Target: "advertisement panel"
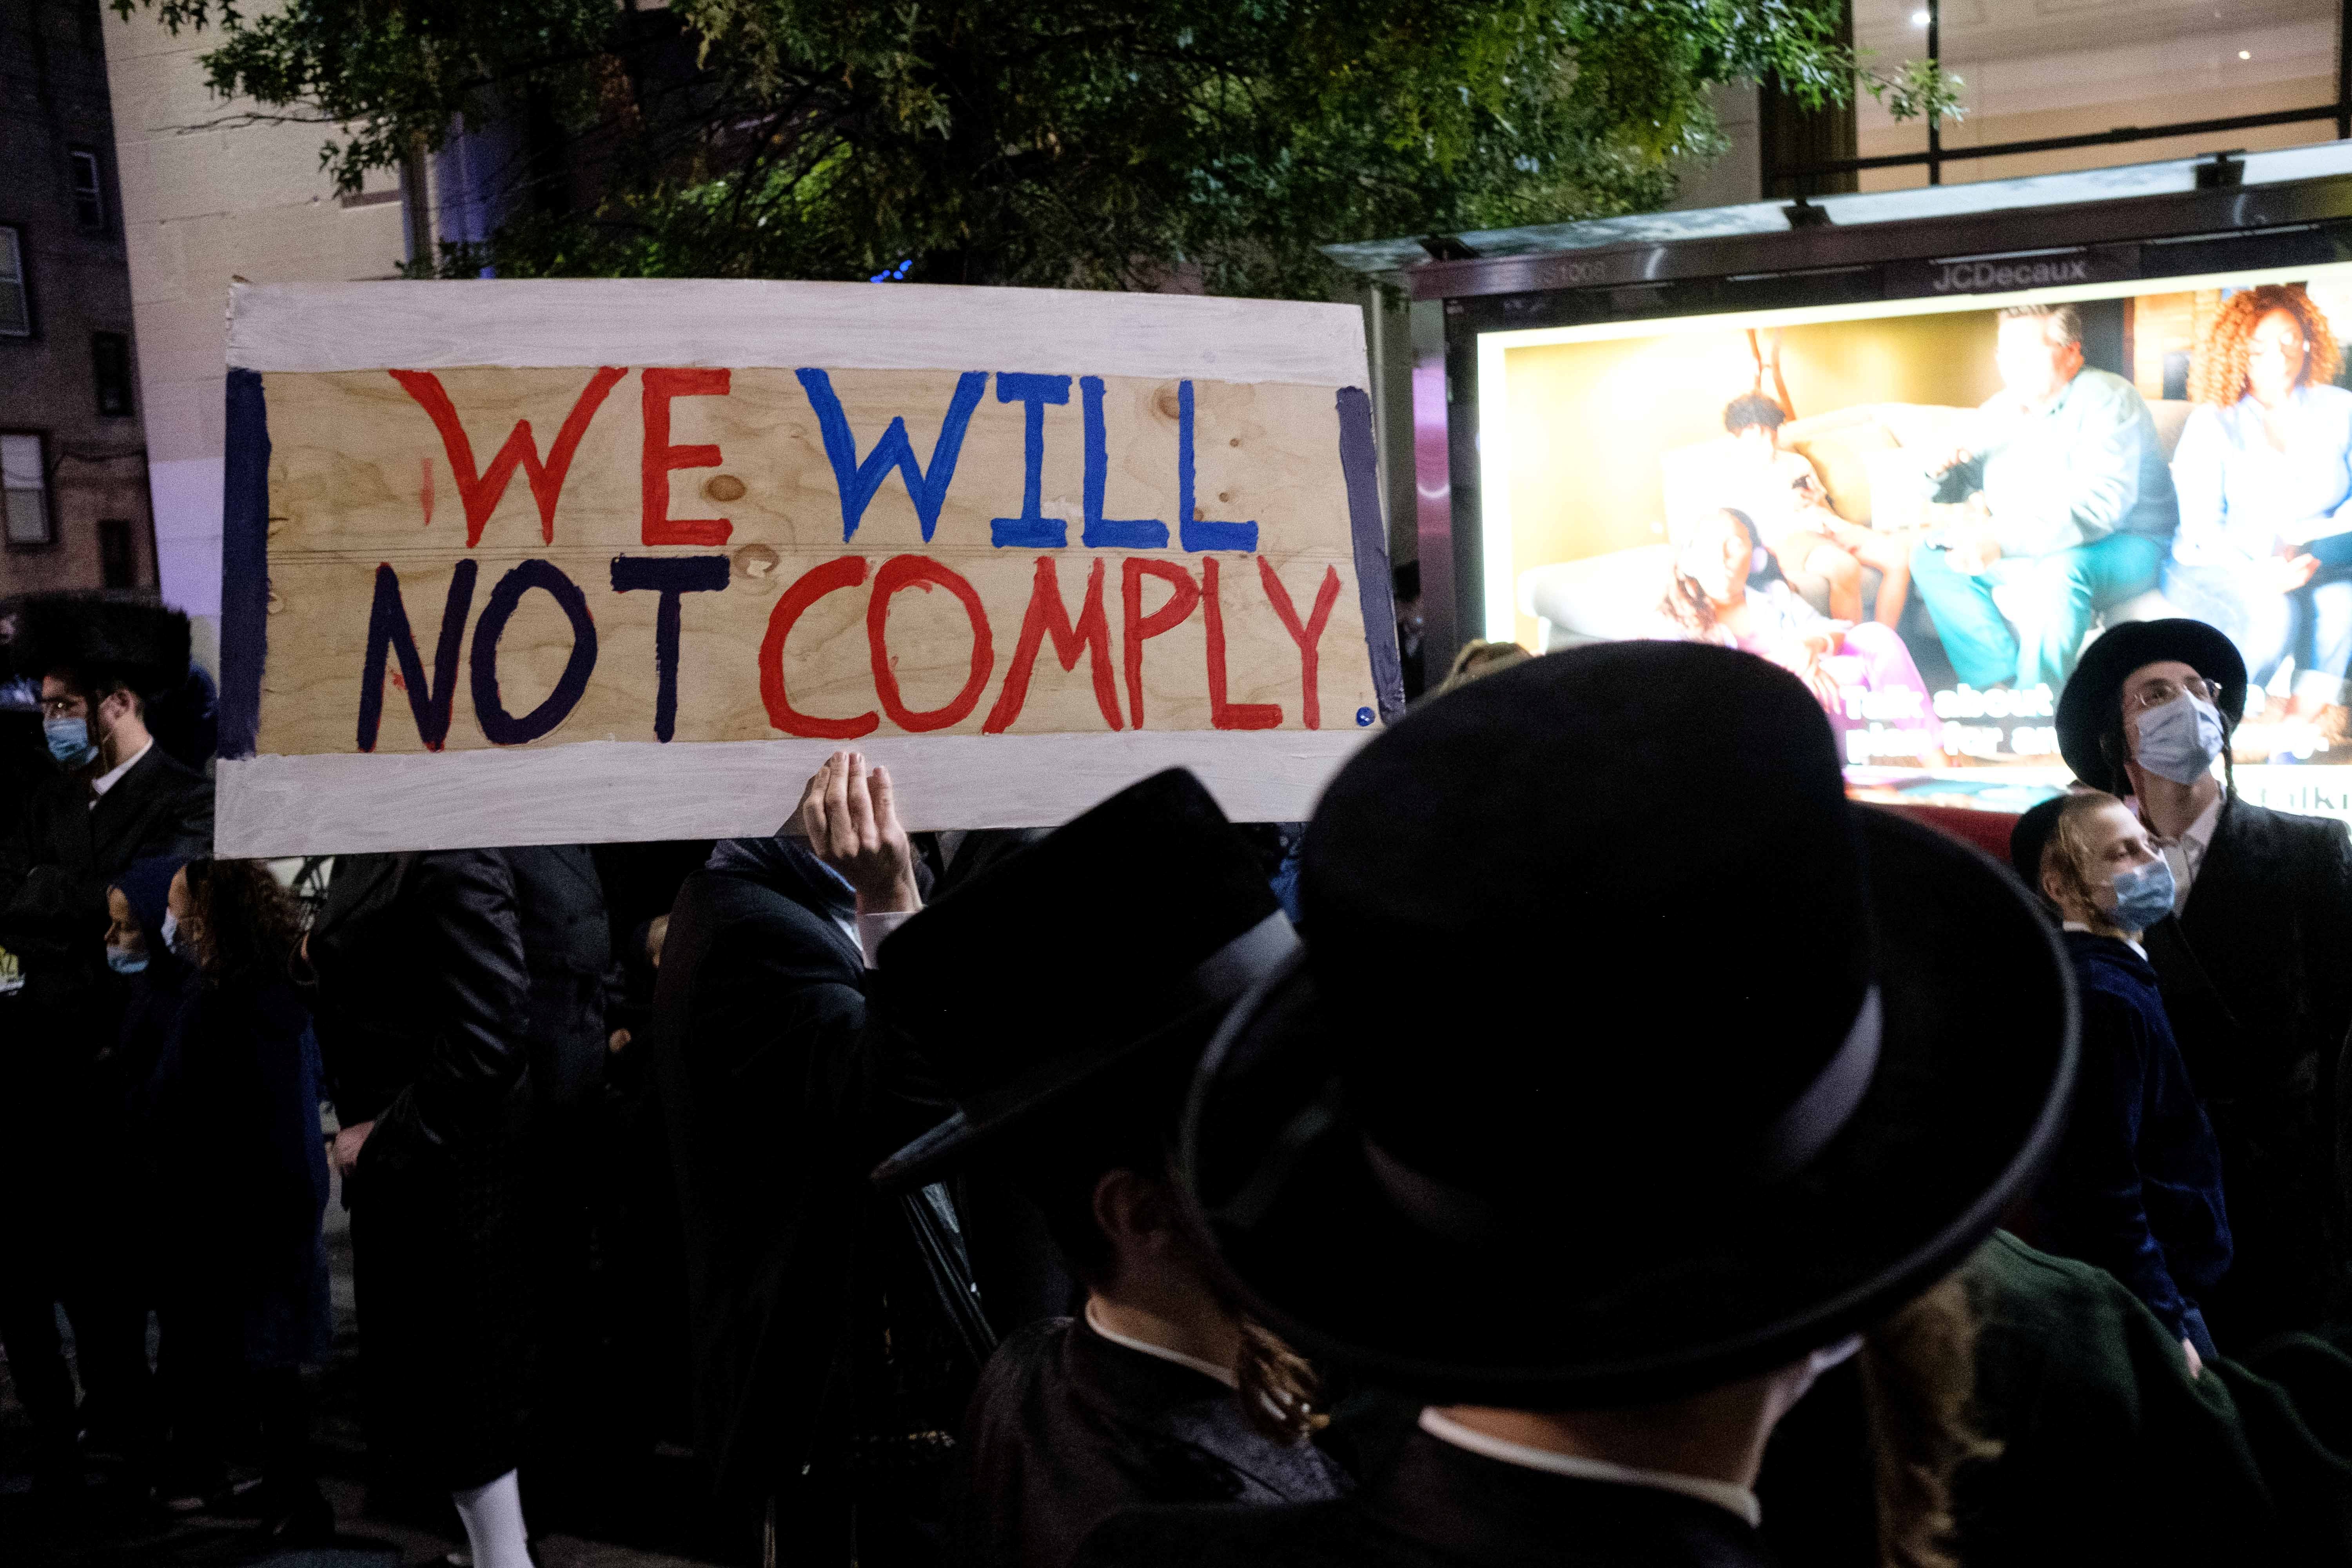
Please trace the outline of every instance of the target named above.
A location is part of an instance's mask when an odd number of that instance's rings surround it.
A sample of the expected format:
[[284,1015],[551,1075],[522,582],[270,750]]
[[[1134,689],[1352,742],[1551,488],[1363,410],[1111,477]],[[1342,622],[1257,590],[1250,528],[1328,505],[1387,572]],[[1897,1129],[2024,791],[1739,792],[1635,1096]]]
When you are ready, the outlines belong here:
[[2352,654],[2352,380],[2337,342],[2352,327],[2352,264],[2124,281],[2097,251],[2047,261],[1930,264],[1925,298],[1487,333],[1478,339],[1484,636],[1542,650],[1601,637],[1679,637],[1740,646],[1782,663],[1812,685],[1839,735],[1859,795],[2015,810],[2066,783],[2053,724],[2059,695],[2088,641],[2123,620],[2188,615],[2221,627],[2243,653],[2252,687],[2234,746],[2242,793],[2284,809],[2352,816],[2345,680]]

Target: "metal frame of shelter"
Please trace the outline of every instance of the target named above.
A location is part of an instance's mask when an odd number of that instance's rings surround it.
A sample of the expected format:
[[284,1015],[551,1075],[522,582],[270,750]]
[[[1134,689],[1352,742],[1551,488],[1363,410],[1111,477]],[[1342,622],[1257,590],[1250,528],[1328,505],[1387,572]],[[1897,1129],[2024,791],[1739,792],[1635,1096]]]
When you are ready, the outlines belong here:
[[2290,149],[1891,192],[1842,195],[1520,229],[1328,246],[1332,259],[1412,300],[1412,450],[1426,668],[1441,670],[1483,620],[1477,343],[1489,331],[1934,296],[1942,269],[1961,261],[2085,259],[2100,280],[2160,279],[2252,268],[2352,261],[2352,140]]

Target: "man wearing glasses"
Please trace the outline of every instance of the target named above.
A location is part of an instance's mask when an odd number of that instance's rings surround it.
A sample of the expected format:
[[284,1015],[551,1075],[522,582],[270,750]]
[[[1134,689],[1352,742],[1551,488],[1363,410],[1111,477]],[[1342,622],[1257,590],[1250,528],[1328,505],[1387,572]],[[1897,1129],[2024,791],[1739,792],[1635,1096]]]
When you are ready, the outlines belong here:
[[2235,1355],[2278,1331],[2313,1329],[2352,1308],[2345,1224],[2352,1149],[2338,1105],[2339,1061],[2352,1021],[2352,837],[2342,822],[2277,813],[2240,799],[2228,783],[2228,734],[2242,716],[2247,687],[2244,661],[2228,637],[2202,621],[2168,619],[2115,626],[2090,645],[2057,707],[2060,750],[2083,782],[2130,799],[2162,850],[2176,886],[2175,914],[2150,928],[2143,939],[2190,1076],[2215,1129],[2237,1260],[2214,1294],[2208,1321],[2223,1355]]

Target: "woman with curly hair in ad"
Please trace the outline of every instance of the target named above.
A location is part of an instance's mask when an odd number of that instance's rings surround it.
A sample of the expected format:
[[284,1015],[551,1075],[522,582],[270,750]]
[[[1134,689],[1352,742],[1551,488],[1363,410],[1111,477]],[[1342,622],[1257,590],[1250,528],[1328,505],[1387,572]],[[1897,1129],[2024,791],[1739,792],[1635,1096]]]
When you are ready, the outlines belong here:
[[2298,283],[2248,288],[2226,300],[2200,344],[2189,384],[2192,412],[2172,462],[2181,515],[2163,591],[2182,612],[2221,628],[2240,647],[2253,682],[2265,685],[2288,658],[2294,659],[2293,712],[2300,719],[2342,725],[2342,686],[2352,657],[2352,393],[2334,385],[2342,358],[2326,317]]

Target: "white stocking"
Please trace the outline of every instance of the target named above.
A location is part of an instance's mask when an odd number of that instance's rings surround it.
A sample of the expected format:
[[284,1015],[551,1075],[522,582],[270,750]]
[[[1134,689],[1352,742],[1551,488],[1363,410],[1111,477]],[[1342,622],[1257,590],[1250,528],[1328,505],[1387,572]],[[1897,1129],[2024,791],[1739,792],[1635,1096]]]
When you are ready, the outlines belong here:
[[451,1495],[466,1530],[475,1568],[532,1568],[520,1498],[517,1471],[510,1470],[480,1488],[453,1491]]

